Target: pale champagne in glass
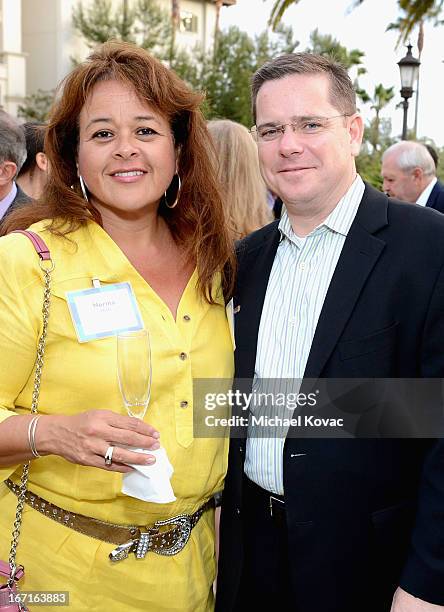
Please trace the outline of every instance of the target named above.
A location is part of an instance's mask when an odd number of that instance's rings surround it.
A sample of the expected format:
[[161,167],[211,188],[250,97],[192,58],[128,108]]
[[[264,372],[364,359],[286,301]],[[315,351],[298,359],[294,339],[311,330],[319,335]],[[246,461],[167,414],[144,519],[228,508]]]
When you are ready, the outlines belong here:
[[147,330],[139,330],[141,331],[119,333],[117,336],[117,363],[119,387],[126,408],[129,415],[136,418],[143,419],[146,413],[150,399],[152,372],[151,351],[149,334]]

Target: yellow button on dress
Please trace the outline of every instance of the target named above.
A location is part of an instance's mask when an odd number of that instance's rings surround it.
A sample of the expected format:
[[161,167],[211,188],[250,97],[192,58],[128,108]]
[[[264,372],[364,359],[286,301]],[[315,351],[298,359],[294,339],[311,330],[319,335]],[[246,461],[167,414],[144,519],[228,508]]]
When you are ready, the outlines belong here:
[[[147,503],[121,494],[122,475],[73,464],[57,456],[43,457],[32,462],[28,489],[68,511],[120,524],[150,525],[158,520],[184,513],[191,514],[222,487],[227,465],[228,440],[217,438],[193,438],[193,378],[230,379],[233,374],[233,349],[222,294],[218,290],[218,303],[212,306],[202,300],[196,290],[196,271],[192,276],[182,296],[175,321],[170,310],[133,267],[119,248],[101,227],[92,221],[69,235],[70,241],[50,234],[45,228],[48,222],[41,222],[29,228],[39,233],[49,246],[54,262],[50,319],[39,407],[40,414],[75,414],[92,409],[105,409],[126,415],[118,386],[116,367],[116,337],[79,344],[66,301],[66,291],[90,289],[94,277],[104,284],[130,281],[145,325],[150,332],[153,360],[152,398],[145,419],[157,429],[174,469],[171,481],[177,501],[167,504]],[[92,612],[142,610],[157,612],[201,612],[213,609],[212,583],[215,576],[214,536],[214,511],[207,511],[193,530],[189,542],[180,553],[171,557],[148,553],[145,559],[136,560],[134,555],[118,563],[111,563],[107,556],[114,546],[85,536],[55,522],[26,506],[17,559],[25,568],[24,590],[69,591],[70,610]],[[37,256],[29,240],[24,235],[10,234],[0,240],[0,421],[30,411],[37,340],[40,334],[43,282]],[[0,484],[0,558],[7,559],[16,501],[4,484]],[[9,477],[19,481],[21,466],[0,469],[0,482]],[[42,606],[41,611],[54,608]]]

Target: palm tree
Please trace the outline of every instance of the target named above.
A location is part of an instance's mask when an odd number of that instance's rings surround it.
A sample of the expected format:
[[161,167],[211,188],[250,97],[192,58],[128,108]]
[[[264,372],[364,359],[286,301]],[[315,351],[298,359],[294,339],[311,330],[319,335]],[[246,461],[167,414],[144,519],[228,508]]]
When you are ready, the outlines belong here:
[[380,111],[391,101],[395,94],[394,91],[394,87],[385,88],[381,83],[375,86],[371,107],[375,112],[375,116],[371,122],[368,132],[368,139],[375,152],[378,148],[380,135]]
[[[424,43],[424,20],[421,20],[419,24],[418,38],[417,40],[418,54],[418,58],[420,62]],[[419,72],[418,70],[416,86],[415,108],[414,133],[414,137],[416,140],[417,132],[418,117],[419,99]]]
[[173,25],[178,26],[180,22],[180,0],[171,0],[171,16]]
[[214,35],[213,52],[213,58],[216,58],[218,40],[220,28],[220,11],[223,5],[223,0],[215,0],[216,15]]
[[[419,58],[420,61],[424,45],[424,23],[431,20],[435,26],[444,23],[439,18],[444,0],[430,0],[426,1],[399,0],[399,5],[404,14],[394,23],[388,25],[387,30],[399,30],[399,35],[397,45],[407,42],[412,31],[417,24],[418,26],[418,34],[417,43]],[[417,129],[419,98],[419,70],[416,84],[415,107],[415,117],[413,133],[413,138],[416,138]]]
[[130,22],[128,8],[128,0],[123,0],[122,11],[122,40],[128,40],[128,39],[130,35]]
[[[417,24],[418,24],[425,18],[435,18],[435,24],[439,24],[438,16],[442,9],[444,0],[398,0],[399,9],[404,12],[404,16],[399,20],[400,30],[400,35],[405,41]],[[269,23],[274,30],[280,22],[286,10],[290,7],[298,4],[301,0],[275,0],[269,19]],[[352,6],[355,7],[361,4],[365,0],[354,0]]]
[[180,0],[171,0],[171,15],[172,31],[171,35],[170,58],[170,63],[172,63],[174,58],[175,47],[176,31],[179,27],[180,23]]
[[418,24],[421,28],[421,22],[430,20],[434,22],[435,26],[443,23],[438,19],[443,7],[444,0],[398,0],[399,8],[405,14],[398,21],[398,27],[400,34],[399,40],[405,43],[408,39],[414,29]]
[[291,6],[298,4],[299,0],[276,0],[272,8],[268,23],[272,26],[273,31],[275,31],[287,9]]

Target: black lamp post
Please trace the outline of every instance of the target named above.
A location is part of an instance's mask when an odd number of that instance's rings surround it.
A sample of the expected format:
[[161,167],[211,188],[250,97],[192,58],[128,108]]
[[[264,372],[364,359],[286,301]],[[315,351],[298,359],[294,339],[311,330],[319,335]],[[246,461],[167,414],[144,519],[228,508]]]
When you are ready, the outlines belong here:
[[412,55],[411,51],[413,46],[409,44],[407,47],[407,54],[398,63],[400,71],[401,83],[401,89],[400,93],[403,100],[402,104],[403,108],[403,122],[402,139],[407,140],[407,123],[408,101],[413,96],[413,87],[417,80],[420,65],[420,61]]

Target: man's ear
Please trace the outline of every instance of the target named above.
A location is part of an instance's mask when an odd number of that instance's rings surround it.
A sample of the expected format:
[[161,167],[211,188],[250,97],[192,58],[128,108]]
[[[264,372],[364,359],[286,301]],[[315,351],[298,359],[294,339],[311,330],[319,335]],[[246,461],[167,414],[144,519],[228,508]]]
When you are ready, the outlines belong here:
[[413,178],[417,181],[422,181],[424,173],[422,169],[418,167],[415,167],[412,173]]
[[13,161],[6,160],[0,164],[0,185],[5,185],[13,181],[17,173],[17,166]]
[[364,124],[361,116],[356,113],[350,118],[349,133],[350,138],[351,152],[354,157],[358,156],[360,151],[361,146],[364,132]]
[[46,173],[48,170],[48,161],[47,157],[44,152],[40,152],[36,154],[36,164],[38,168],[42,171]]

